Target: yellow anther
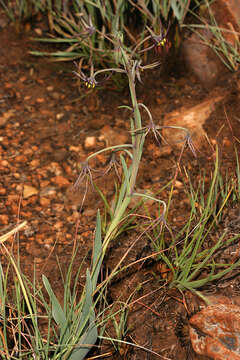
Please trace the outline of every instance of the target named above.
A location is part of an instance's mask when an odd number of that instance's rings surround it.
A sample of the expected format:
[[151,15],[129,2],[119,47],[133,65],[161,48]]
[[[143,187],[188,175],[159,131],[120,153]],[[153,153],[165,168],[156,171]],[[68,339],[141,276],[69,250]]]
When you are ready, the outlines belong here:
[[157,45],[158,46],[165,46],[166,42],[166,38],[162,39]]

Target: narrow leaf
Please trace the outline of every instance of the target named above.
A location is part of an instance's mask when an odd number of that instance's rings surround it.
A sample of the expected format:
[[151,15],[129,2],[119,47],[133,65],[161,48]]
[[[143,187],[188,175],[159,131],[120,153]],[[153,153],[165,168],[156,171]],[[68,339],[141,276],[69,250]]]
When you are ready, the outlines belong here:
[[99,210],[98,209],[97,215],[96,226],[94,243],[93,256],[93,268],[91,276],[92,282],[92,290],[94,291],[96,287],[97,281],[99,274],[102,262],[102,244],[101,225],[101,219]]
[[[42,278],[44,285],[48,293],[52,306],[52,315],[55,321],[59,326],[61,330],[62,331],[66,329],[67,327],[67,320],[64,312],[53,291],[49,282],[47,278],[43,274]],[[67,329],[66,332],[69,336],[69,332]]]

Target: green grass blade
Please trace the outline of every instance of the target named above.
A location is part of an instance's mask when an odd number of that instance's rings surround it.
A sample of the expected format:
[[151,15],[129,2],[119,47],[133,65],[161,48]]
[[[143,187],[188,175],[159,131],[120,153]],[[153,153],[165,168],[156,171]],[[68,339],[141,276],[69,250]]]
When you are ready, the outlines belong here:
[[51,302],[52,308],[52,315],[55,321],[58,325],[61,331],[61,333],[65,335],[64,338],[69,338],[70,333],[68,327],[68,322],[66,318],[65,314],[58,300],[57,299],[47,278],[44,274],[42,277],[42,279],[45,287],[48,293]]
[[97,215],[96,226],[94,242],[93,257],[93,270],[91,274],[92,284],[92,290],[93,292],[96,288],[97,281],[99,274],[102,262],[102,244],[101,225],[101,219],[99,210],[98,209]]
[[71,350],[71,356],[67,359],[74,360],[80,360],[84,359],[87,354],[91,349],[96,342],[98,336],[97,327],[95,323],[95,318],[94,307],[92,297],[93,289],[93,285],[90,274],[89,270],[87,268],[86,279],[85,292],[83,296],[83,304],[82,311],[78,320],[78,323],[76,331],[76,345],[74,346],[74,350]]

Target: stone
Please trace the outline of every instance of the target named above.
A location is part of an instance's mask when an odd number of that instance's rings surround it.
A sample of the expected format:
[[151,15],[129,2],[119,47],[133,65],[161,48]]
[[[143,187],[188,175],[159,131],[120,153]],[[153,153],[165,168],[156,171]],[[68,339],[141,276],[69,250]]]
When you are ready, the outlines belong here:
[[37,97],[36,102],[40,104],[45,102],[45,99],[43,98],[38,98]]
[[181,107],[180,109],[170,113],[166,115],[163,124],[164,127],[162,133],[164,140],[170,145],[177,148],[182,148],[186,139],[186,133],[184,130],[168,127],[175,126],[186,128],[189,132],[191,139],[193,143],[198,149],[202,147],[205,136],[203,125],[214,109],[215,104],[223,99],[223,95],[216,97],[213,96],[197,105],[190,108]]
[[8,225],[9,223],[9,218],[7,214],[0,214],[0,223],[3,225]]
[[41,197],[39,201],[41,206],[46,207],[48,207],[50,205],[51,201],[51,200],[45,197]]
[[182,188],[183,188],[183,183],[181,181],[177,180],[174,182],[175,187],[179,189]]
[[27,163],[28,160],[26,156],[24,155],[17,155],[15,158],[15,162],[18,163],[18,162],[23,163]]
[[33,159],[29,164],[29,166],[33,169],[39,167],[40,163],[40,160],[38,159]]
[[41,28],[35,28],[34,31],[37,35],[37,36],[42,37],[43,33]]
[[[195,75],[200,81],[204,87],[209,88],[213,87],[216,83],[221,75],[228,72],[228,68],[223,63],[214,51],[208,44],[215,44],[217,40],[210,29],[198,29],[196,33],[193,34],[183,42],[182,51],[187,66]],[[222,31],[222,35],[226,41],[234,47],[235,47],[239,40],[237,32],[238,33],[240,29],[240,4],[239,0],[219,0],[212,3],[210,8],[213,16],[220,29],[225,29],[228,31]],[[200,17],[207,23],[211,24],[209,19],[208,8],[203,6],[200,7]],[[236,68],[232,70],[237,70],[237,63]]]
[[57,120],[61,120],[65,115],[64,113],[58,113],[57,115],[56,113],[56,118]]
[[2,185],[0,185],[0,196],[6,195],[7,191],[6,188],[2,187]]
[[0,160],[0,166],[3,167],[9,167],[9,162],[6,160]]
[[70,145],[69,147],[69,151],[76,152],[77,152],[77,153],[82,151],[82,146],[81,145],[75,146],[74,145]]
[[224,360],[240,360],[240,307],[232,304],[220,304],[208,306],[190,318],[189,323],[189,334],[193,349],[197,354],[207,356],[211,359]]
[[26,199],[34,195],[38,194],[39,190],[32,186],[28,185],[24,185],[23,190],[23,198]]
[[68,179],[60,175],[57,176],[52,179],[52,183],[54,183],[58,185],[58,186],[62,188],[67,187],[71,184],[70,183]]
[[185,62],[188,68],[198,79],[203,86],[208,89],[213,87],[216,83],[219,78],[219,74],[227,70],[221,61],[214,52],[201,38],[201,37],[205,39],[205,42],[210,42],[213,36],[209,30],[205,29],[198,30],[199,35],[193,34],[187,39],[183,42],[182,49]]
[[91,149],[95,149],[96,147],[96,137],[94,136],[89,136],[85,138],[84,145],[85,149],[89,150]]

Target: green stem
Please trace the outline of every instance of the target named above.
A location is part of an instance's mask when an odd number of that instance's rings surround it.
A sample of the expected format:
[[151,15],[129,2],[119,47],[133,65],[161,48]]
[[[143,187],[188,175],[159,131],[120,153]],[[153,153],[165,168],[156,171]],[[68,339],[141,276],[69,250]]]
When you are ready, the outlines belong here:
[[[129,187],[126,192],[126,194],[121,205],[112,221],[106,234],[105,238],[103,242],[103,255],[107,248],[109,243],[116,233],[118,225],[121,221],[124,214],[131,200],[134,189],[136,182],[139,167],[142,155],[142,153],[145,137],[143,134],[136,134],[133,141],[133,149],[132,166],[130,178],[129,183]],[[134,114],[134,126],[136,130],[142,127],[141,115],[137,101],[135,85],[134,77],[132,71],[131,65],[129,65],[128,59],[125,57],[126,53],[123,53],[127,73],[129,81],[129,86],[131,98]]]

